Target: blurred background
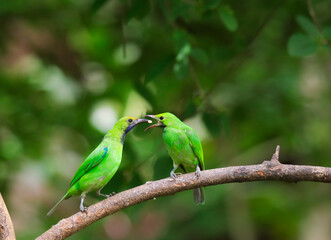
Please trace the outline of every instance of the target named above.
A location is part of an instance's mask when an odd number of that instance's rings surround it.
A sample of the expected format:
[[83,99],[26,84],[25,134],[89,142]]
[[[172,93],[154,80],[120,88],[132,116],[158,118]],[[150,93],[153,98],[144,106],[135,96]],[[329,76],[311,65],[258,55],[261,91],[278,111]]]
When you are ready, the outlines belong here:
[[[170,111],[196,130],[202,142],[207,168],[255,164],[271,158],[277,144],[281,146],[280,159],[282,163],[330,166],[331,146],[331,57],[330,53],[331,33],[331,2],[326,0],[288,1],[165,0],[151,1],[117,0],[13,0],[0,2],[0,190],[9,208],[18,239],[31,239],[38,236],[60,220],[78,211],[80,198],[73,198],[62,203],[51,217],[46,217],[46,213],[66,192],[71,179],[84,158],[96,147],[106,133],[121,116],[140,117],[147,113],[155,114]],[[129,208],[104,219],[73,235],[70,239],[224,239],[233,240],[278,239],[331,240],[331,194],[330,185],[319,183],[254,182],[205,187],[206,202],[205,206],[194,206],[191,190],[147,202]],[[126,137],[121,168],[102,192],[119,192],[150,181],[167,177],[172,169],[172,162],[164,147],[160,128],[144,132],[141,124]],[[84,202],[90,205],[102,199],[91,193]]]

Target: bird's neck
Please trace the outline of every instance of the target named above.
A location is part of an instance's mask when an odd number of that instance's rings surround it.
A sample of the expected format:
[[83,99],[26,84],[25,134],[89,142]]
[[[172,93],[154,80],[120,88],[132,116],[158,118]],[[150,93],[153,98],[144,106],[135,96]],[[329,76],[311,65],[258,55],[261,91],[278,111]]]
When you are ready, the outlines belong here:
[[119,143],[123,144],[125,138],[125,134],[126,135],[124,131],[120,129],[114,129],[114,128],[107,132],[107,133],[104,138],[104,139],[112,141],[121,142]]
[[181,129],[181,125],[177,124],[179,125],[174,126],[176,125],[172,125],[168,126],[170,125],[163,127],[162,127],[164,131],[171,130],[176,130]]

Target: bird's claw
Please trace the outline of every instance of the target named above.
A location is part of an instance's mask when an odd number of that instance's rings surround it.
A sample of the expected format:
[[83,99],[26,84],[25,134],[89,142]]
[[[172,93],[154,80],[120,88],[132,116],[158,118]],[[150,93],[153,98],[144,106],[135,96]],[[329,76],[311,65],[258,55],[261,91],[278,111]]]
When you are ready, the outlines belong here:
[[171,171],[170,176],[172,179],[170,180],[175,181],[177,176],[175,173],[172,172]]
[[175,172],[178,167],[177,165],[174,165],[174,169],[170,172],[170,176],[172,179],[172,181],[175,181],[176,180],[176,176],[177,176]]
[[117,192],[113,192],[107,195],[101,195],[104,196],[107,198],[111,197],[117,194],[115,193]]
[[113,192],[109,194],[104,194],[100,192],[101,190],[102,189],[99,190],[95,193],[99,196],[103,196],[102,197],[108,198],[115,195],[117,193]]
[[170,176],[173,178],[178,178],[176,177],[182,175],[182,173],[181,173],[172,173],[174,174]]
[[80,207],[80,211],[86,213],[87,213],[87,207]]
[[150,184],[154,182],[155,181],[148,181],[144,184]]
[[177,177],[178,176],[182,175],[182,173],[176,173],[173,171],[170,172],[170,176],[174,181]]
[[180,175],[182,175],[182,173],[171,173],[170,176],[171,177],[170,181],[174,181],[179,180],[176,178]]

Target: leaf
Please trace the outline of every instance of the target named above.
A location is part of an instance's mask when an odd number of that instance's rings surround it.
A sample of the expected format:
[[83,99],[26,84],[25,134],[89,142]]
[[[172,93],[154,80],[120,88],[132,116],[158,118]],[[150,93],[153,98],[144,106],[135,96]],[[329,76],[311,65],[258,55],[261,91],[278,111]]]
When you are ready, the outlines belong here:
[[146,82],[147,83],[151,81],[157,77],[164,72],[166,68],[170,66],[170,65],[175,59],[176,58],[172,55],[168,55],[160,59],[153,64],[147,73],[146,76],[145,80]]
[[193,59],[203,64],[207,64],[209,59],[208,60],[208,56],[207,54],[204,50],[197,48],[193,48],[190,54],[190,55]]
[[325,27],[324,29],[323,27],[322,34],[326,39],[331,40],[331,27]]
[[178,61],[178,62],[182,61],[188,57],[188,56],[191,52],[191,47],[189,43],[186,43],[181,49],[177,55],[176,57],[176,61]]
[[176,30],[178,31],[175,31],[173,35],[173,39],[175,47],[175,51],[179,52],[183,47],[185,45],[189,42],[189,38],[187,33],[186,32],[181,30]]
[[317,29],[315,25],[311,20],[304,16],[300,15],[296,17],[296,20],[297,22],[304,31],[310,36],[315,39],[319,36],[319,34]]
[[228,30],[232,32],[237,30],[238,26],[238,23],[231,8],[228,6],[222,6],[219,10],[219,14],[222,21],[225,26]]
[[304,57],[315,53],[317,49],[316,43],[310,38],[306,35],[298,33],[294,34],[290,37],[290,38],[287,45],[289,55],[297,57]]

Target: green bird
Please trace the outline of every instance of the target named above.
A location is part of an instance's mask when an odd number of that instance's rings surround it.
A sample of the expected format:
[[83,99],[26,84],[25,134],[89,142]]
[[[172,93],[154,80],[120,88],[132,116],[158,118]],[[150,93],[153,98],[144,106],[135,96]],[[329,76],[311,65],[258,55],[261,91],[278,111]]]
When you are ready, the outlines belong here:
[[[174,115],[170,113],[164,113],[156,115],[147,115],[144,117],[149,117],[158,120],[157,124],[152,125],[145,129],[145,131],[149,129],[154,127],[158,127],[163,128],[163,138],[168,152],[173,161],[174,169],[170,172],[170,176],[174,179],[176,178],[175,172],[179,166],[185,173],[195,171],[197,177],[201,176],[200,175],[200,171],[205,169],[202,147],[198,136],[196,132],[190,127],[185,124],[179,119]],[[204,194],[202,188],[193,189],[194,199],[195,204],[204,204]]]
[[73,196],[81,196],[80,211],[87,211],[83,204],[86,194],[95,190],[98,195],[105,197],[109,197],[110,195],[102,194],[100,191],[114,175],[118,169],[121,161],[123,145],[125,138],[128,132],[140,123],[147,122],[151,123],[151,120],[145,119],[140,119],[129,117],[124,117],[119,120],[110,131],[108,131],[101,143],[97,147],[85,160],[78,169],[71,182],[70,187],[66,194],[62,198],[46,215],[51,215],[59,204],[64,200],[68,199]]

